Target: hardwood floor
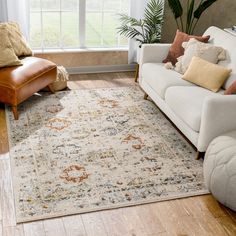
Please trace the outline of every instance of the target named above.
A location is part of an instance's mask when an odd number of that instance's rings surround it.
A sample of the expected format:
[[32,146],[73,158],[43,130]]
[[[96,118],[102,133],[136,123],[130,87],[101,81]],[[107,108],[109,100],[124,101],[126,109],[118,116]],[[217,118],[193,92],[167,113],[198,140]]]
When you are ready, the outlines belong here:
[[[112,210],[98,212],[58,218],[16,225],[15,219],[10,162],[7,132],[5,118],[4,106],[0,105],[0,205],[0,236],[77,236],[170,236],[174,235],[178,236],[195,235],[203,236],[205,235],[220,236],[229,235],[236,236],[236,213],[229,210],[221,205],[210,195],[201,196],[175,200]],[[123,86],[131,86],[134,82],[134,73],[110,73],[108,74],[78,75],[72,76],[68,86],[72,89],[82,89]]]

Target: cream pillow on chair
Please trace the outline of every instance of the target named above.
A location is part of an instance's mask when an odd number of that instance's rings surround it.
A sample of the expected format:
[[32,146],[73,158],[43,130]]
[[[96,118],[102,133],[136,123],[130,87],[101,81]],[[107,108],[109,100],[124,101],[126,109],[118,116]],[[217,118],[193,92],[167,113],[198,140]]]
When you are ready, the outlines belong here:
[[21,61],[18,58],[15,54],[14,50],[10,42],[8,35],[7,27],[4,25],[0,25],[0,63],[0,67],[15,66],[22,65]]
[[7,22],[5,23],[1,23],[0,25],[4,25],[7,27],[9,39],[12,46],[17,57],[26,56],[30,56],[32,55],[32,51],[25,39],[21,32],[19,25],[15,22]]
[[224,83],[226,79],[230,76],[232,70],[215,64],[209,62],[198,57],[194,56],[192,59],[190,64],[187,70],[183,76],[183,79],[193,83],[202,87],[210,90],[214,92],[220,91],[219,90]]
[[185,73],[193,57],[194,56],[199,57],[203,59],[212,63],[216,64],[221,60],[225,60],[226,58],[226,51],[222,47],[218,47],[210,44],[200,42],[195,39],[190,39],[190,41],[188,42],[184,42],[182,46],[185,50],[184,55],[178,58],[178,62],[176,64],[175,70],[180,73],[183,74]]

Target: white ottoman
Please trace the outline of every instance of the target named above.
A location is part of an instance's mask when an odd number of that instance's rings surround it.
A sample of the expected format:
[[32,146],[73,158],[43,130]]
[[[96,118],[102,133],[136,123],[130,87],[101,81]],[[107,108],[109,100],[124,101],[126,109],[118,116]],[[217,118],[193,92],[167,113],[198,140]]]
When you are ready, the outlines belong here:
[[205,156],[204,165],[204,175],[207,186],[209,190],[216,199],[224,205],[230,208],[236,212],[236,131],[234,131],[221,136],[213,140],[209,146]]

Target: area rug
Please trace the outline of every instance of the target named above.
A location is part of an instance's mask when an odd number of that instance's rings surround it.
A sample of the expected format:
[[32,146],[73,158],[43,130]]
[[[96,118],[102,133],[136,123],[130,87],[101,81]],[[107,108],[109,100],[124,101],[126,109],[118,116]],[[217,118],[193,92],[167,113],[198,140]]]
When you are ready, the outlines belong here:
[[143,94],[138,87],[133,87],[90,90],[75,90],[42,95],[30,98],[19,107],[20,117],[19,121],[14,121],[12,113],[9,107],[6,108],[10,148],[10,153],[16,214],[17,222],[24,222],[74,214],[129,206],[191,196],[199,195],[208,193],[204,184],[203,176],[202,161],[195,160],[195,152],[193,148],[179,133],[152,102],[143,99]]

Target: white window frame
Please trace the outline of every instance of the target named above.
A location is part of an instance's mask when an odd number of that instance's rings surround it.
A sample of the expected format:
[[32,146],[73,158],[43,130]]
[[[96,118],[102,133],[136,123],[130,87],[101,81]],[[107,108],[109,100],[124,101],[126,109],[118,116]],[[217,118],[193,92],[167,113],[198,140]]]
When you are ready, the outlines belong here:
[[[75,51],[109,51],[113,50],[120,51],[127,51],[128,49],[128,45],[123,46],[119,44],[120,38],[119,36],[117,46],[113,47],[104,46],[103,42],[103,38],[101,38],[102,42],[101,43],[102,46],[92,47],[87,47],[86,44],[86,0],[77,0],[79,1],[78,8],[79,19],[78,30],[78,36],[79,42],[77,47],[65,47],[63,46],[61,41],[62,29],[62,18],[61,14],[64,12],[74,12],[76,11],[68,10],[62,10],[62,0],[60,0],[60,9],[55,11],[54,10],[46,12],[56,12],[60,13],[60,40],[59,45],[61,46],[54,48],[46,48],[44,45],[44,39],[43,20],[43,16],[42,16],[45,11],[42,8],[42,1],[44,0],[40,0],[41,5],[40,3],[41,8],[40,10],[30,11],[29,7],[28,14],[28,22],[29,22],[28,26],[29,38],[30,36],[30,13],[32,12],[36,12],[41,14],[40,21],[41,19],[41,44],[40,48],[34,48],[32,49],[36,52],[45,52],[66,51],[70,52]],[[104,25],[103,22],[103,16],[105,12],[102,7],[102,26]],[[30,6],[30,0],[28,0],[28,6]]]

